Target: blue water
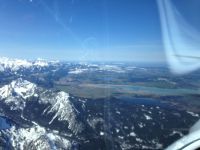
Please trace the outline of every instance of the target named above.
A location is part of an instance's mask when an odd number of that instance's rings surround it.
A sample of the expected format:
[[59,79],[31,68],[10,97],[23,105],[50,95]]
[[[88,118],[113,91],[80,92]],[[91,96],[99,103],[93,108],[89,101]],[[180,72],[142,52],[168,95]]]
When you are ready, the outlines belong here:
[[164,108],[168,107],[172,107],[168,104],[160,101],[160,100],[149,98],[135,98],[123,97],[125,98],[120,98],[120,100],[131,105],[140,105],[151,106],[155,106],[166,107]]

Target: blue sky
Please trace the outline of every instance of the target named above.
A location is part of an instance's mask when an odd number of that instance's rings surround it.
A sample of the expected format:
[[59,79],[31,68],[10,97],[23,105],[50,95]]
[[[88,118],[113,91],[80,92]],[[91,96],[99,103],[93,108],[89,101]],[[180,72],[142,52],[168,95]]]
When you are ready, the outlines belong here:
[[80,60],[125,61],[164,61],[165,57],[162,43],[159,16],[157,6],[155,0],[0,0],[0,56],[33,59],[37,58],[69,60]]

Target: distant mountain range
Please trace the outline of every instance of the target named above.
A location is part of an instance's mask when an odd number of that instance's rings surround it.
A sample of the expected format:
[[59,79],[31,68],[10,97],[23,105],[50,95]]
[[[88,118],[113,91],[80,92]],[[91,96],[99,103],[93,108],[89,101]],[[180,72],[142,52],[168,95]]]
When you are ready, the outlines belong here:
[[24,68],[24,69],[33,68],[39,68],[46,67],[53,64],[57,63],[57,61],[47,61],[42,59],[38,59],[34,61],[30,61],[21,59],[12,59],[4,57],[0,58],[0,71],[5,71],[6,69],[10,69],[12,71],[17,71]]

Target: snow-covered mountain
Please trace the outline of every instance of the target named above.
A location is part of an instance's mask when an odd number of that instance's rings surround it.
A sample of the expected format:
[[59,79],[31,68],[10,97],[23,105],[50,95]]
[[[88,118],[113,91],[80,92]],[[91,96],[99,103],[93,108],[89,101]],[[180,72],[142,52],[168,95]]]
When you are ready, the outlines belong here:
[[15,96],[19,96],[25,99],[29,97],[33,96],[34,92],[35,94],[36,85],[32,83],[25,80],[23,80],[20,78],[18,79],[13,81],[9,84],[4,86],[1,88],[0,89],[0,98],[4,99],[5,98],[9,98]]
[[[83,125],[77,118],[79,113],[70,100],[69,94],[64,92],[54,92],[50,90],[46,90],[40,87],[35,84],[20,78],[13,81],[11,83],[0,88],[0,96],[1,114],[6,114],[6,118],[11,118],[18,125],[5,125],[5,119],[4,122],[4,127],[11,127],[5,129],[2,124],[2,129],[5,130],[0,130],[0,134],[4,137],[8,137],[10,140],[9,144],[16,149],[52,149],[63,149],[63,147],[67,150],[70,146],[70,142],[66,139],[55,133],[63,132],[63,130],[59,130],[59,128],[54,129],[55,124],[58,128],[60,124],[65,127],[66,135],[70,136],[78,134],[83,131]],[[27,122],[26,128],[22,125]],[[52,130],[47,130],[51,128]]]
[[11,148],[22,150],[33,150],[37,149],[44,150],[54,150],[61,149],[70,150],[72,146],[71,142],[66,138],[64,138],[61,136],[56,132],[48,131],[43,127],[40,126],[36,124],[35,125],[29,128],[17,128],[16,126],[12,126],[11,128],[4,130],[1,132],[0,133],[0,137],[4,137],[4,139],[9,139],[10,143],[6,143],[8,148],[13,149]]
[[3,57],[1,58],[0,59],[0,71],[4,71],[8,69],[12,71],[17,71],[21,69],[35,68],[39,68],[48,67],[48,66],[53,64],[57,62],[53,61],[47,61],[42,59],[38,59],[34,61],[30,61],[23,59],[12,59],[4,57]]
[[35,94],[36,86],[36,85],[32,83],[25,80],[23,80],[20,78],[18,79],[13,81],[9,84],[4,86],[1,88],[0,89],[0,98],[5,104],[9,105],[10,109],[13,110],[23,110],[25,106],[26,102],[27,99],[32,96],[37,96],[36,92]]

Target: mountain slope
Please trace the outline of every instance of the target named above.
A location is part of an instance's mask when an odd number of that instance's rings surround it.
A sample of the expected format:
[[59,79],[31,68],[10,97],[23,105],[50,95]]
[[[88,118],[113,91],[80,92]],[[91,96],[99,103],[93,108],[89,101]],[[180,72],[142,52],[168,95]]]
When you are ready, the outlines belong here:
[[[70,147],[70,143],[67,139],[66,136],[69,137],[74,136],[82,132],[84,127],[82,123],[77,119],[79,113],[70,100],[69,94],[64,92],[57,92],[49,90],[46,90],[37,86],[37,85],[26,80],[20,78],[11,82],[11,83],[0,88],[0,102],[1,108],[0,113],[5,115],[7,118],[11,118],[13,122],[11,126],[6,126],[4,122],[4,127],[11,127],[5,129],[0,132],[5,137],[9,138],[11,146],[20,149],[26,149],[27,144],[30,147],[27,149],[34,149],[34,147],[37,149],[46,149],[43,146],[47,149],[55,149],[65,147]],[[61,132],[65,135],[65,138],[61,137],[60,132]]]

